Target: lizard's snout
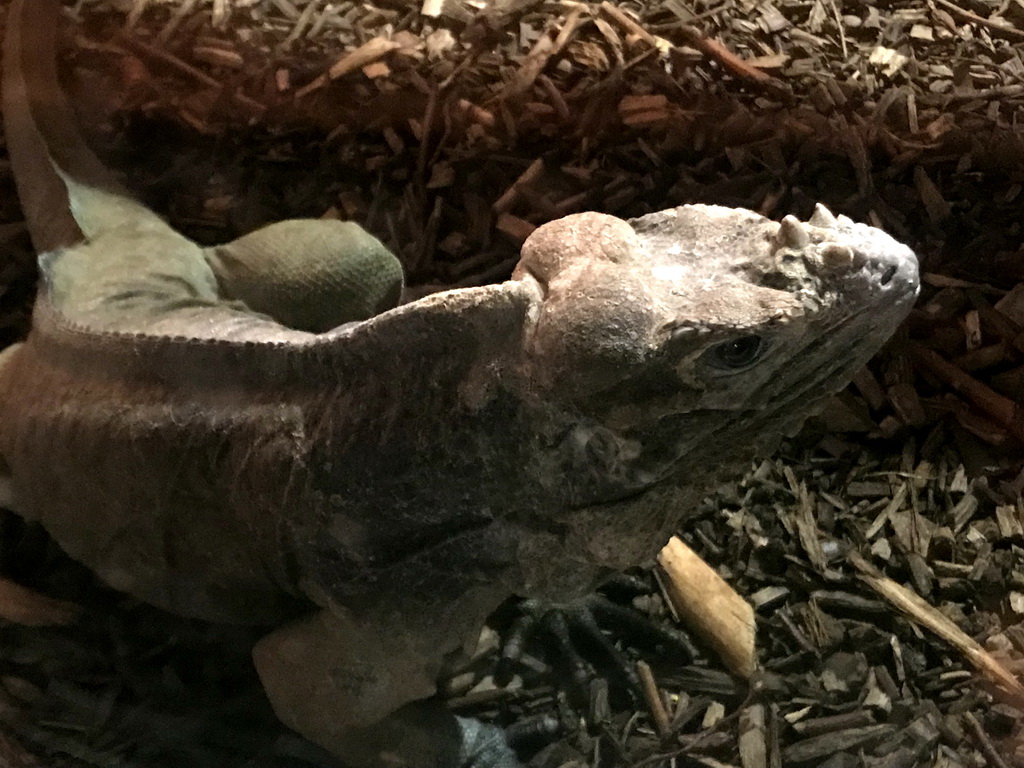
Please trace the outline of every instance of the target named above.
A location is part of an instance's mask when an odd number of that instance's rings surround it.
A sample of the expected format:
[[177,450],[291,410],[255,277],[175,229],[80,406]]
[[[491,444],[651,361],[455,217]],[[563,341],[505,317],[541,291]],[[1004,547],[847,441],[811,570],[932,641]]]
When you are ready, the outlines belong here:
[[823,283],[822,287],[834,284],[853,300],[876,301],[883,294],[887,300],[916,296],[919,284],[918,263],[912,250],[901,244],[879,229],[854,222],[844,215],[836,216],[819,203],[806,224],[790,215],[782,219],[772,240],[774,245],[772,279],[786,277],[801,282],[799,271],[806,269],[808,278]]

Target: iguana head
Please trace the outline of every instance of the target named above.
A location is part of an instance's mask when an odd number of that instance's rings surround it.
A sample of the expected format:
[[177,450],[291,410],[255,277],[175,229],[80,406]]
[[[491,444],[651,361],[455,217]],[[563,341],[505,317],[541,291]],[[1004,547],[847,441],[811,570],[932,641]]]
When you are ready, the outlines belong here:
[[521,367],[535,397],[570,414],[559,442],[560,488],[568,483],[573,504],[599,503],[632,494],[669,477],[699,473],[725,457],[768,446],[783,433],[795,430],[829,395],[846,385],[858,368],[883,344],[910,310],[918,289],[917,261],[912,251],[877,229],[832,214],[821,205],[806,224],[788,215],[780,224],[749,211],[690,204],[627,221],[594,212],[571,216],[539,228],[527,241],[514,278],[534,283],[541,295],[525,337]]

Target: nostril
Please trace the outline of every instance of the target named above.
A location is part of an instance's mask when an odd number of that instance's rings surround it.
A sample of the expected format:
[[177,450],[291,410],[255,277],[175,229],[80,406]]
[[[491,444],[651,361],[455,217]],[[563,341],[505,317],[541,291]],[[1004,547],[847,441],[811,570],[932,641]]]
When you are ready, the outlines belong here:
[[885,271],[882,275],[880,281],[882,286],[887,285],[891,282],[897,271],[897,265],[890,265]]

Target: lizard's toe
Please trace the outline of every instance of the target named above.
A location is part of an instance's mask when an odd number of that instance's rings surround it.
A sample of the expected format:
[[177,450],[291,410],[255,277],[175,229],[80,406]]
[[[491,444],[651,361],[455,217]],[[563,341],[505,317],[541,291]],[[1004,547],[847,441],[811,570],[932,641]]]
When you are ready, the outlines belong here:
[[558,664],[577,690],[585,691],[597,667],[605,667],[634,696],[642,696],[641,686],[632,662],[614,641],[621,640],[632,647],[652,649],[657,648],[669,649],[676,658],[691,660],[700,654],[685,633],[656,622],[638,611],[618,603],[599,593],[593,593],[578,599],[556,603],[539,600],[523,600],[518,607],[519,613],[506,634],[495,677],[499,683],[510,679],[529,646],[535,643],[554,651]]

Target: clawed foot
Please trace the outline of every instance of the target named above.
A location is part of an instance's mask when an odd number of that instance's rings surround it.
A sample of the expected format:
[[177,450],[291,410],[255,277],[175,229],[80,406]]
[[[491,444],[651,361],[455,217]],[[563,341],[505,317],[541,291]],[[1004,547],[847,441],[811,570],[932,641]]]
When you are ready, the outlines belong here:
[[[494,679],[500,686],[509,683],[529,647],[539,645],[554,649],[559,667],[577,691],[586,691],[590,681],[600,669],[609,671],[609,676],[619,681],[634,698],[642,694],[641,684],[631,660],[617,647],[615,639],[620,638],[632,647],[649,650],[660,649],[677,657],[684,663],[690,663],[699,653],[685,633],[657,623],[635,609],[620,604],[599,593],[566,602],[553,603],[537,600],[523,600],[517,607],[519,613],[506,634]],[[625,584],[635,589],[635,581],[618,581],[619,586]]]

